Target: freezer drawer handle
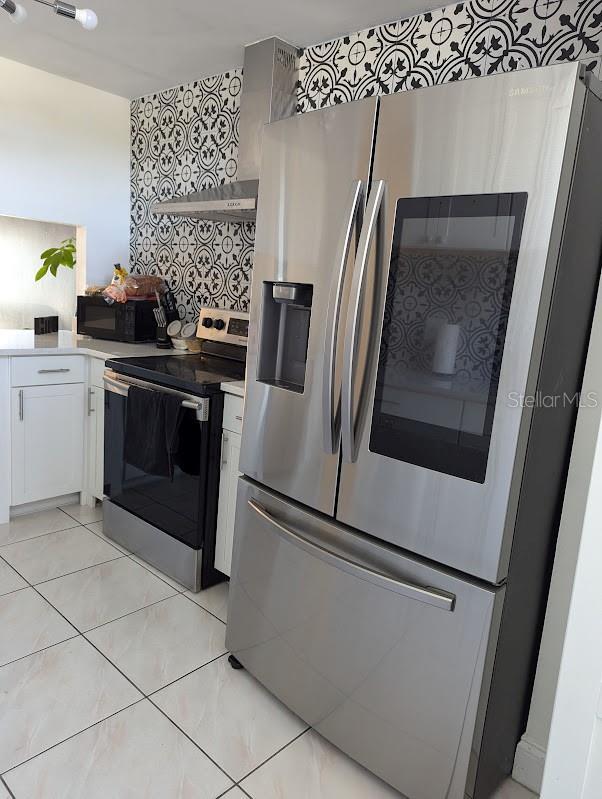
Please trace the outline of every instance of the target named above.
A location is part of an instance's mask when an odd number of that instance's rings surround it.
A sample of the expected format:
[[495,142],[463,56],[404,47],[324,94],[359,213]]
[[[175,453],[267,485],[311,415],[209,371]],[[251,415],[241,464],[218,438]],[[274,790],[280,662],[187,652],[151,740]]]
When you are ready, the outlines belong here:
[[252,499],[248,499],[248,504],[252,510],[267,521],[285,537],[292,540],[295,545],[325,562],[368,581],[385,589],[393,591],[407,598],[428,604],[446,611],[453,612],[455,605],[455,595],[446,592],[401,581],[359,564],[349,559],[331,552],[327,549],[306,539],[273,516],[264,508]]
[[367,264],[384,194],[385,184],[382,179],[372,184],[358,247],[351,292],[350,311],[345,332],[344,367],[342,382],[342,445],[343,459],[350,463],[355,463],[357,455],[358,421],[362,419],[361,408],[358,409],[357,420],[354,419],[353,404],[356,376],[355,362],[359,345],[359,333],[361,314],[366,284]]
[[335,409],[335,366],[338,332],[340,321],[342,297],[347,266],[355,222],[362,197],[362,182],[358,179],[351,188],[344,218],[344,224],[336,260],[336,265],[331,286],[327,315],[326,336],[326,351],[324,361],[323,388],[323,428],[324,450],[331,455],[337,451],[340,425],[340,404]]

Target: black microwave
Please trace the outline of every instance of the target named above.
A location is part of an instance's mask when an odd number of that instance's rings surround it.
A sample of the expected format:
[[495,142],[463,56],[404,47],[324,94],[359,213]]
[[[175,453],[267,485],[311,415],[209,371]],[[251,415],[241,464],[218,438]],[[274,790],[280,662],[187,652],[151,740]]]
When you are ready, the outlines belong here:
[[90,336],[95,338],[134,343],[139,342],[154,341],[156,337],[156,329],[157,325],[153,311],[158,306],[154,300],[132,298],[123,303],[108,304],[103,296],[77,296],[77,333]]

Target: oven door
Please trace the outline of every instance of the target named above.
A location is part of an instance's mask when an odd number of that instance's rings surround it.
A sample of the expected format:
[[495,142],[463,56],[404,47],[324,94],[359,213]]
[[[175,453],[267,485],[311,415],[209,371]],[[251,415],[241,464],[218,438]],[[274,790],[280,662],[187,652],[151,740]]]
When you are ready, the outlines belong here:
[[174,456],[174,469],[173,478],[148,474],[126,462],[124,456],[127,427],[128,386],[133,384],[157,391],[179,394],[159,386],[108,371],[104,377],[105,391],[105,467],[104,492],[111,502],[194,549],[202,548],[205,517],[209,444],[208,399],[181,394],[185,410],[179,437],[178,449]]
[[563,67],[520,73],[529,102],[514,101],[515,74],[397,94],[381,99],[372,183],[356,260],[345,338],[342,403],[342,467],[336,517],[342,522],[418,554],[496,584],[506,577],[532,407],[521,398],[534,394],[554,280],[576,142],[582,99],[577,69]]
[[473,742],[479,747],[478,710],[480,697],[488,695],[488,665],[505,588],[491,589],[412,559],[390,547],[310,512],[241,478],[239,482],[226,644],[252,675],[318,732],[411,799],[453,799],[464,796]]

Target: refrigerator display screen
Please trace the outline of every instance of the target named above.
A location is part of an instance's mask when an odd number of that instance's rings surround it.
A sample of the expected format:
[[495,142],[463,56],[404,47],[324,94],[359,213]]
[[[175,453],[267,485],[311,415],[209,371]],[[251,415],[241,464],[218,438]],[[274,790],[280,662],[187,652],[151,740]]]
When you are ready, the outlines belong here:
[[494,194],[398,199],[397,204],[369,449],[379,454],[478,482],[484,482],[511,299],[527,197],[526,193]]

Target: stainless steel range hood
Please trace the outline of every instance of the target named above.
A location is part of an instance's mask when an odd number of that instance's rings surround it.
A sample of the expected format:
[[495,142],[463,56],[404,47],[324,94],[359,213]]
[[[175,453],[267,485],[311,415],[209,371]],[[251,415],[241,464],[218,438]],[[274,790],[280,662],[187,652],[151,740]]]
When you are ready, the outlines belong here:
[[272,37],[247,46],[244,51],[243,84],[240,109],[239,129],[238,180],[155,204],[151,208],[152,213],[192,217],[220,221],[234,222],[255,221],[256,212],[261,154],[261,138],[263,125],[292,115],[295,111],[297,74],[298,48],[279,39]]

